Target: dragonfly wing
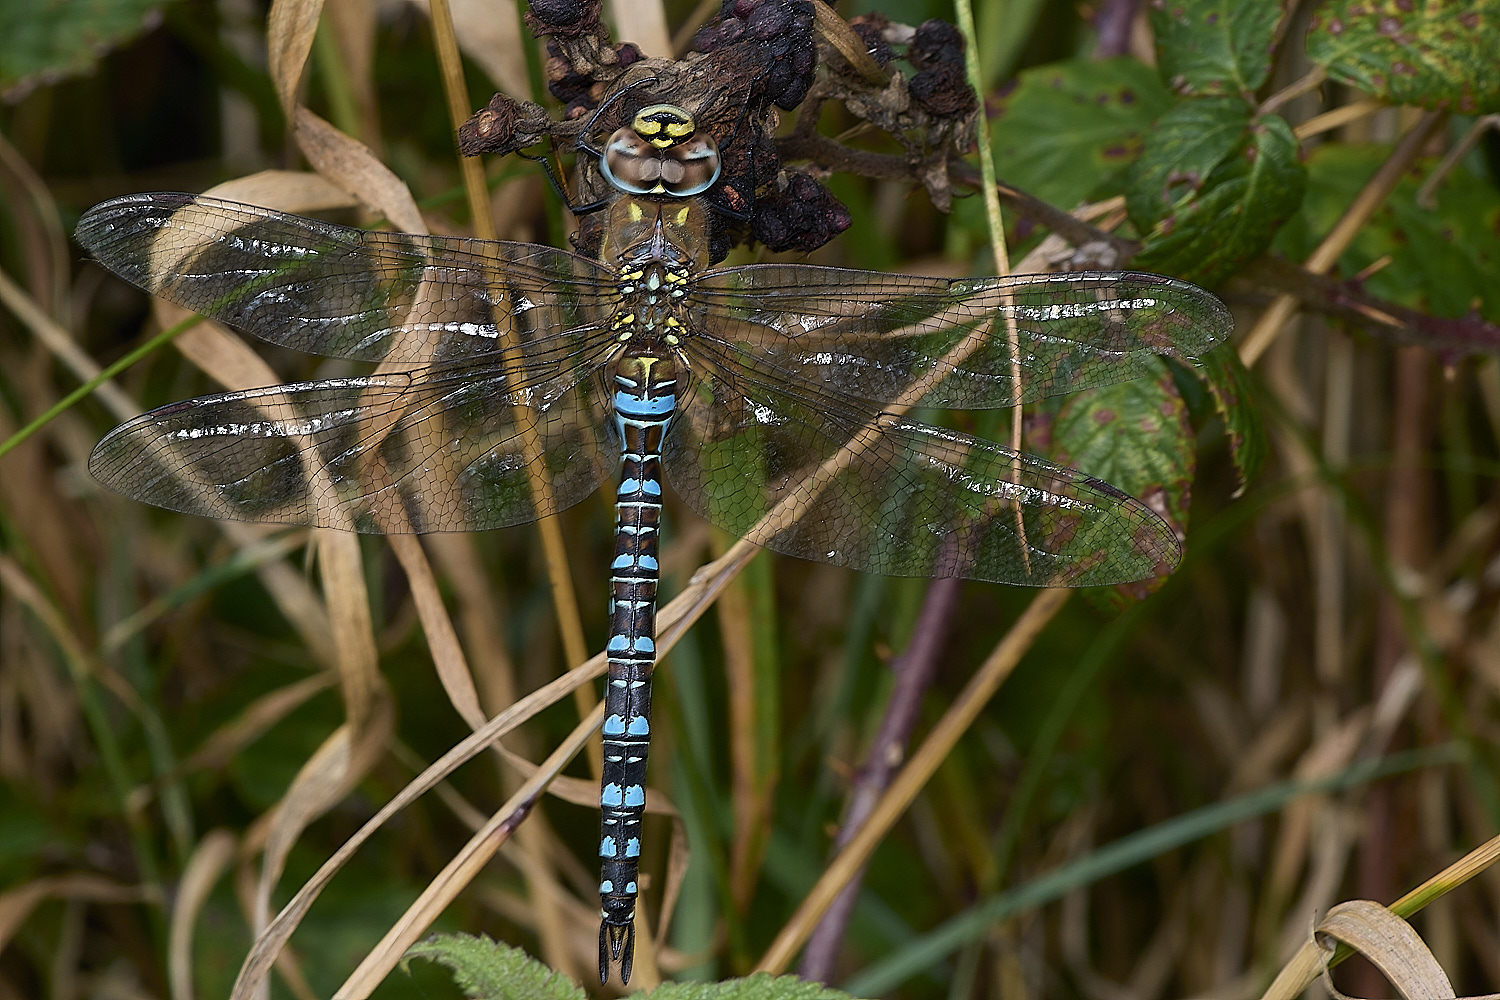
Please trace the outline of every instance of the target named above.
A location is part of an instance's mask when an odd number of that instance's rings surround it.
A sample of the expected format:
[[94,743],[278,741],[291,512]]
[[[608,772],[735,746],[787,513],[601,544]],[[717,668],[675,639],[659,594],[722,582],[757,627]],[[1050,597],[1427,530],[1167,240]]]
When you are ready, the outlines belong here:
[[668,482],[689,505],[714,524],[781,553],[885,575],[929,577],[955,576],[1021,585],[1080,586],[1119,583],[1169,572],[1180,559],[1180,544],[1172,528],[1145,504],[1094,478],[977,438],[862,407],[811,384],[801,386],[694,352],[694,381],[665,441],[664,459]]
[[[315,525],[382,533],[486,529],[522,523],[557,512],[591,494],[618,465],[619,445],[612,422],[604,419],[600,381],[584,368],[528,385],[471,363],[414,374],[399,372],[273,387],[204,397],[155,409],[116,428],[99,443],[89,460],[92,474],[112,490],[167,509],[220,518]],[[523,422],[529,419],[536,431],[529,441]],[[535,477],[544,485],[539,494],[532,489]]]
[[1188,361],[1210,351],[1233,331],[1232,319],[1218,298],[1192,284],[1161,276],[1134,272],[1085,272],[950,280],[802,265],[769,264],[722,269],[700,277],[694,287],[695,329],[735,351],[755,357],[802,384],[813,382],[880,407],[898,399],[908,404],[960,408],[1000,407],[1144,376],[1148,359],[1161,354]]
[[602,265],[566,251],[534,245],[360,230],[217,199],[186,194],[156,193],[126,196],[94,206],[81,217],[75,236],[110,270],[143,289],[271,343],[322,356],[415,364],[487,355],[515,345],[530,352],[564,333],[574,338],[596,332],[614,289],[614,277]]

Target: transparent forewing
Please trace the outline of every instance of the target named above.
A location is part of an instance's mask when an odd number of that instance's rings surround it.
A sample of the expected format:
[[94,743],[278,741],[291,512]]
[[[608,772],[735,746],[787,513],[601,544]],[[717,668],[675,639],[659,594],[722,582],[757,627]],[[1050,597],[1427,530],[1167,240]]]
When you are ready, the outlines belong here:
[[1180,559],[1180,545],[1172,529],[1147,506],[1097,479],[979,439],[857,405],[810,382],[799,387],[752,362],[728,365],[709,351],[692,354],[694,379],[664,443],[667,482],[692,508],[723,529],[785,554],[886,575],[929,577],[955,576],[1021,585],[1087,586],[1141,579],[1169,572]]
[[797,383],[817,383],[844,395],[880,406],[904,396],[904,402],[955,408],[1001,407],[1151,374],[1143,365],[1154,354],[1190,360],[1214,348],[1232,333],[1232,319],[1218,298],[1190,284],[1161,276],[1129,272],[1088,272],[949,280],[801,265],[755,265],[708,272],[695,281],[693,328],[769,365]]
[[[522,523],[556,512],[588,496],[618,466],[619,446],[594,366],[580,366],[550,379],[498,374],[493,366],[468,362],[424,371],[312,382],[205,397],[158,408],[117,427],[94,449],[89,469],[105,485],[132,498],[177,511],[228,519],[305,524],[384,533],[486,529]],[[520,421],[533,420],[536,435],[529,444]]]
[[410,365],[488,355],[516,346],[532,353],[555,348],[552,339],[565,333],[572,338],[597,334],[615,290],[609,270],[573,253],[535,245],[366,231],[201,196],[159,193],[127,196],[91,208],[80,220],[75,236],[103,265],[139,287],[269,342],[318,355]]

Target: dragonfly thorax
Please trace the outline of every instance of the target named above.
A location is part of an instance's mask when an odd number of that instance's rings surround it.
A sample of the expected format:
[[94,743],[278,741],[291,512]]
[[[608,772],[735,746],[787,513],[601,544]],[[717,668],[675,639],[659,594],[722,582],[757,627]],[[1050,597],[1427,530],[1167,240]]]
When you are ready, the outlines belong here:
[[675,346],[679,336],[686,332],[682,315],[691,292],[693,275],[703,266],[708,243],[695,201],[671,203],[624,197],[612,208],[610,237],[604,248],[603,260],[615,267],[619,302],[611,328],[619,341]]

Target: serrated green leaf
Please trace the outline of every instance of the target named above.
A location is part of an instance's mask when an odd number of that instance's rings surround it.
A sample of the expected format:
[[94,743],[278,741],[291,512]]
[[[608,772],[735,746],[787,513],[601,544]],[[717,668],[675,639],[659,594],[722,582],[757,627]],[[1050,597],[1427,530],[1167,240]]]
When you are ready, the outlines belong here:
[[1263,84],[1269,75],[1274,49],[1274,33],[1282,12],[1279,0],[1175,0],[1170,4],[1149,4],[1148,10],[1155,37],[1159,72],[1173,90],[1184,95],[1239,95],[1247,97]]
[[[1389,266],[1382,267],[1363,281],[1369,293],[1437,316],[1461,318],[1475,309],[1489,322],[1500,322],[1500,283],[1494,279],[1500,264],[1500,195],[1488,180],[1476,176],[1460,165],[1437,188],[1434,209],[1421,208],[1415,200],[1422,178],[1431,166],[1430,160],[1408,174],[1360,230],[1337,264],[1337,273],[1348,279],[1389,256]],[[1294,260],[1304,259],[1337,221],[1369,178],[1390,155],[1389,146],[1325,144],[1313,152],[1308,159],[1309,183],[1302,209],[1277,238],[1274,248]]]
[[[1132,219],[1146,234],[1143,251],[1132,262],[1139,269],[1171,273],[1203,285],[1214,286],[1267,249],[1280,226],[1298,210],[1306,185],[1306,171],[1299,159],[1299,144],[1286,122],[1274,114],[1250,121],[1231,154],[1218,163],[1195,191],[1189,187],[1166,214]],[[1149,139],[1140,170],[1142,178],[1159,177],[1159,163],[1172,161],[1182,133],[1166,117]],[[1225,99],[1200,99],[1173,111],[1177,123],[1192,117],[1189,104],[1216,103]]]
[[[407,950],[402,962],[421,957],[451,968],[455,982],[473,1000],[585,1000],[586,994],[576,983],[518,949],[481,936],[462,934],[442,934],[433,936]],[[658,1000],[853,1000],[848,994],[790,975],[774,976],[764,972],[744,978],[713,983],[665,982],[651,993]]]
[[1198,366],[1193,372],[1208,388],[1218,412],[1225,423],[1232,457],[1239,475],[1241,493],[1257,474],[1268,452],[1268,443],[1261,413],[1253,398],[1253,377],[1232,347],[1224,345],[1198,359]]
[[1148,136],[1143,154],[1129,169],[1126,185],[1127,211],[1139,231],[1149,232],[1156,224],[1200,192],[1215,169],[1239,151],[1254,110],[1240,97],[1219,97],[1183,101],[1160,118]]
[[998,114],[992,124],[992,144],[1001,178],[1052,204],[1070,208],[1087,199],[1117,192],[1124,170],[1141,150],[1142,138],[1156,118],[1171,106],[1171,98],[1152,69],[1133,59],[1121,58],[1100,61],[1072,60],[1031,69],[1021,74],[1014,88],[1001,97]]
[[89,71],[104,53],[154,24],[165,0],[0,0],[0,94],[12,102],[34,87]]
[[1330,78],[1395,103],[1447,109],[1469,114],[1500,110],[1500,4],[1497,0],[1341,0],[1321,6],[1314,16],[1307,41],[1308,58],[1325,69]]
[[[1186,406],[1164,361],[1156,360],[1153,377],[1136,379],[1061,398],[1043,405],[1028,425],[1027,445],[1053,461],[1082,471],[1146,502],[1172,525],[1180,537],[1185,534],[1191,486],[1196,465],[1195,437]],[[1127,593],[1142,597],[1160,584],[1160,578],[1127,585]]]
[[805,981],[791,975],[773,976],[767,973],[758,973],[745,978],[713,983],[695,983],[675,982],[665,983],[652,992],[653,1000],[852,1000],[849,994],[828,988],[819,983]]
[[520,949],[495,942],[484,936],[477,937],[465,934],[439,934],[412,946],[403,957],[403,963],[417,957],[440,963],[451,969],[455,981],[471,1000],[587,1000],[584,991],[563,974],[549,968]]

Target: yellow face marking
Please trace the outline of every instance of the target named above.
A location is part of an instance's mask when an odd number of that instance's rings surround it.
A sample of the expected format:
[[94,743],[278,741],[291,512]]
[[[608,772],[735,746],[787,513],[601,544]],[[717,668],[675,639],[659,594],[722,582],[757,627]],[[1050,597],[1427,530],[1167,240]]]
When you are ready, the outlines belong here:
[[634,117],[631,127],[636,134],[658,149],[666,149],[679,144],[692,136],[696,131],[696,125],[691,115],[682,108],[667,104],[656,104],[641,109]]
[[641,221],[644,217],[644,210],[640,204],[632,201],[629,206],[630,221],[635,222]]
[[678,226],[685,225],[689,216],[690,212],[689,206],[685,205],[677,212],[675,221]]

